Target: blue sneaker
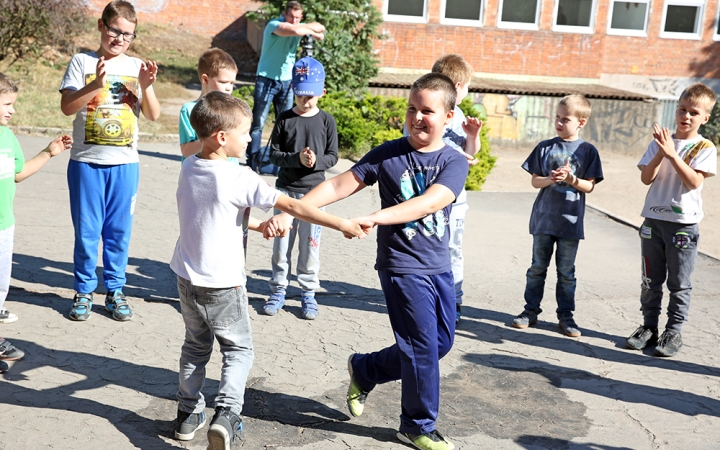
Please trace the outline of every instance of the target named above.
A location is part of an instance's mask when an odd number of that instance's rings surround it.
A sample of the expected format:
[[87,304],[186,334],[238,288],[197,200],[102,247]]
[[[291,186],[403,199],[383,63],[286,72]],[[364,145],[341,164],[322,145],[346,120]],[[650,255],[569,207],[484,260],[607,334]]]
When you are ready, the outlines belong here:
[[84,321],[89,320],[93,304],[93,294],[91,293],[86,294],[80,293],[76,293],[73,299],[73,306],[69,313],[69,319],[77,321]]
[[270,295],[270,296],[263,307],[264,314],[271,316],[275,315],[284,307],[285,303],[285,291],[279,291]]
[[304,319],[309,320],[315,320],[319,314],[318,305],[315,299],[314,292],[307,292],[302,294],[301,299],[301,314]]
[[111,313],[113,318],[118,321],[127,321],[131,320],[134,314],[121,290],[114,290],[116,291],[106,293],[105,304],[106,310]]

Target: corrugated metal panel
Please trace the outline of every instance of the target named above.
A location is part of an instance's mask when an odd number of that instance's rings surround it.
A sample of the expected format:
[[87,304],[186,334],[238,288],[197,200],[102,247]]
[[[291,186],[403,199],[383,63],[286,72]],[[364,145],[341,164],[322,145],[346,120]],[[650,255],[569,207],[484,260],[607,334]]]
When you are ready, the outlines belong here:
[[662,111],[662,118],[660,124],[662,127],[666,127],[674,131],[676,125],[675,118],[675,113],[677,108],[678,100],[662,100],[661,102],[663,106]]

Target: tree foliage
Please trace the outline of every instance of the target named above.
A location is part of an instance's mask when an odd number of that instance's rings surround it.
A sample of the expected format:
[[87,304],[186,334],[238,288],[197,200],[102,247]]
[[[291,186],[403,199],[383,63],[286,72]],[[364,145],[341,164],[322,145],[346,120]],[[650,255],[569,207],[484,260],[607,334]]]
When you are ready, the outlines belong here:
[[[357,91],[367,87],[369,79],[377,75],[377,59],[373,50],[373,40],[383,38],[379,31],[382,20],[380,12],[368,0],[301,0],[304,14],[304,22],[319,22],[326,27],[325,40],[315,42],[314,57],[322,63],[326,72],[326,87],[328,92]],[[279,17],[288,0],[257,0],[264,4],[257,12],[247,14],[251,20],[268,20]]]
[[38,56],[46,45],[56,45],[65,43],[79,32],[85,24],[85,4],[83,0],[0,0],[0,59],[7,67],[20,59],[29,56]]

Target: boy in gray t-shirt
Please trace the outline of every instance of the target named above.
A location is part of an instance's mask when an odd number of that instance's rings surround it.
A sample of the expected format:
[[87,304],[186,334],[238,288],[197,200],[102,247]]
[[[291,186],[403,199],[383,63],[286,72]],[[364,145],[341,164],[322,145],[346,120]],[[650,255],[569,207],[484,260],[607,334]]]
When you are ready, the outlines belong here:
[[575,306],[575,259],[580,239],[584,239],[583,219],[585,208],[585,194],[593,191],[595,184],[603,180],[601,162],[596,148],[578,137],[579,130],[586,124],[591,112],[591,104],[581,95],[570,95],[563,98],[558,105],[555,122],[558,137],[539,143],[521,167],[532,174],[532,185],[540,190],[533,206],[530,221],[530,232],[533,236],[533,248],[532,263],[526,274],[527,280],[524,297],[526,304],[523,312],[513,320],[513,327],[523,329],[536,323],[538,314],[542,312],[540,305],[542,299],[547,271],[554,247],[557,247],[556,263],[557,272],[556,298],[558,306],[556,311],[562,333],[571,337],[579,337],[581,333],[573,318]]

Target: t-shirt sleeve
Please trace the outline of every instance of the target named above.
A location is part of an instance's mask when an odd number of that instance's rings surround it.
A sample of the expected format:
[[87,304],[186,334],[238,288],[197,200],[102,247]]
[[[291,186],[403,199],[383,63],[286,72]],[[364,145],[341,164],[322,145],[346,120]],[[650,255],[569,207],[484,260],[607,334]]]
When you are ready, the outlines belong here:
[[707,140],[700,141],[705,144],[703,149],[699,151],[697,155],[691,160],[689,165],[693,170],[704,172],[708,178],[717,174],[717,149],[711,142]]
[[23,152],[22,151],[21,146],[17,138],[13,135],[14,142],[13,143],[14,160],[15,166],[15,174],[19,173],[23,170],[25,161]]
[[658,150],[657,144],[653,141],[652,141],[643,155],[637,165],[641,169],[648,165],[650,161],[654,158]]
[[266,26],[266,32],[268,35],[273,34],[281,22],[281,21],[275,19],[268,22]]
[[179,118],[179,137],[181,145],[198,140],[197,134],[190,124],[190,115],[195,104],[194,102],[183,105],[180,111]]
[[469,169],[469,166],[466,159],[456,151],[450,147],[443,150],[447,152],[452,152],[450,157],[446,164],[438,174],[437,178],[433,184],[440,184],[450,189],[456,198],[464,188]]
[[239,201],[242,206],[252,207],[256,207],[265,212],[269,211],[275,204],[281,193],[273,187],[266,181],[248,167],[241,167],[238,169],[238,181],[237,185],[245,187],[239,191]]
[[387,151],[392,143],[398,141],[389,141],[373,149],[364,156],[351,169],[353,172],[365,185],[370,186],[376,183],[378,179],[380,166],[385,157]]
[[67,66],[66,71],[61,82],[60,91],[66,90],[66,89],[75,91],[81,89],[84,85],[84,73],[81,54],[76,54],[71,59]]
[[585,169],[582,174],[578,175],[583,179],[594,179],[596,184],[604,180],[601,161],[598,150],[591,144],[587,143],[583,143],[582,145],[587,146]]
[[525,160],[521,166],[524,170],[531,174],[534,174],[540,176],[544,176],[543,171],[543,167],[541,159],[541,149],[539,144],[533,150],[526,160]]

